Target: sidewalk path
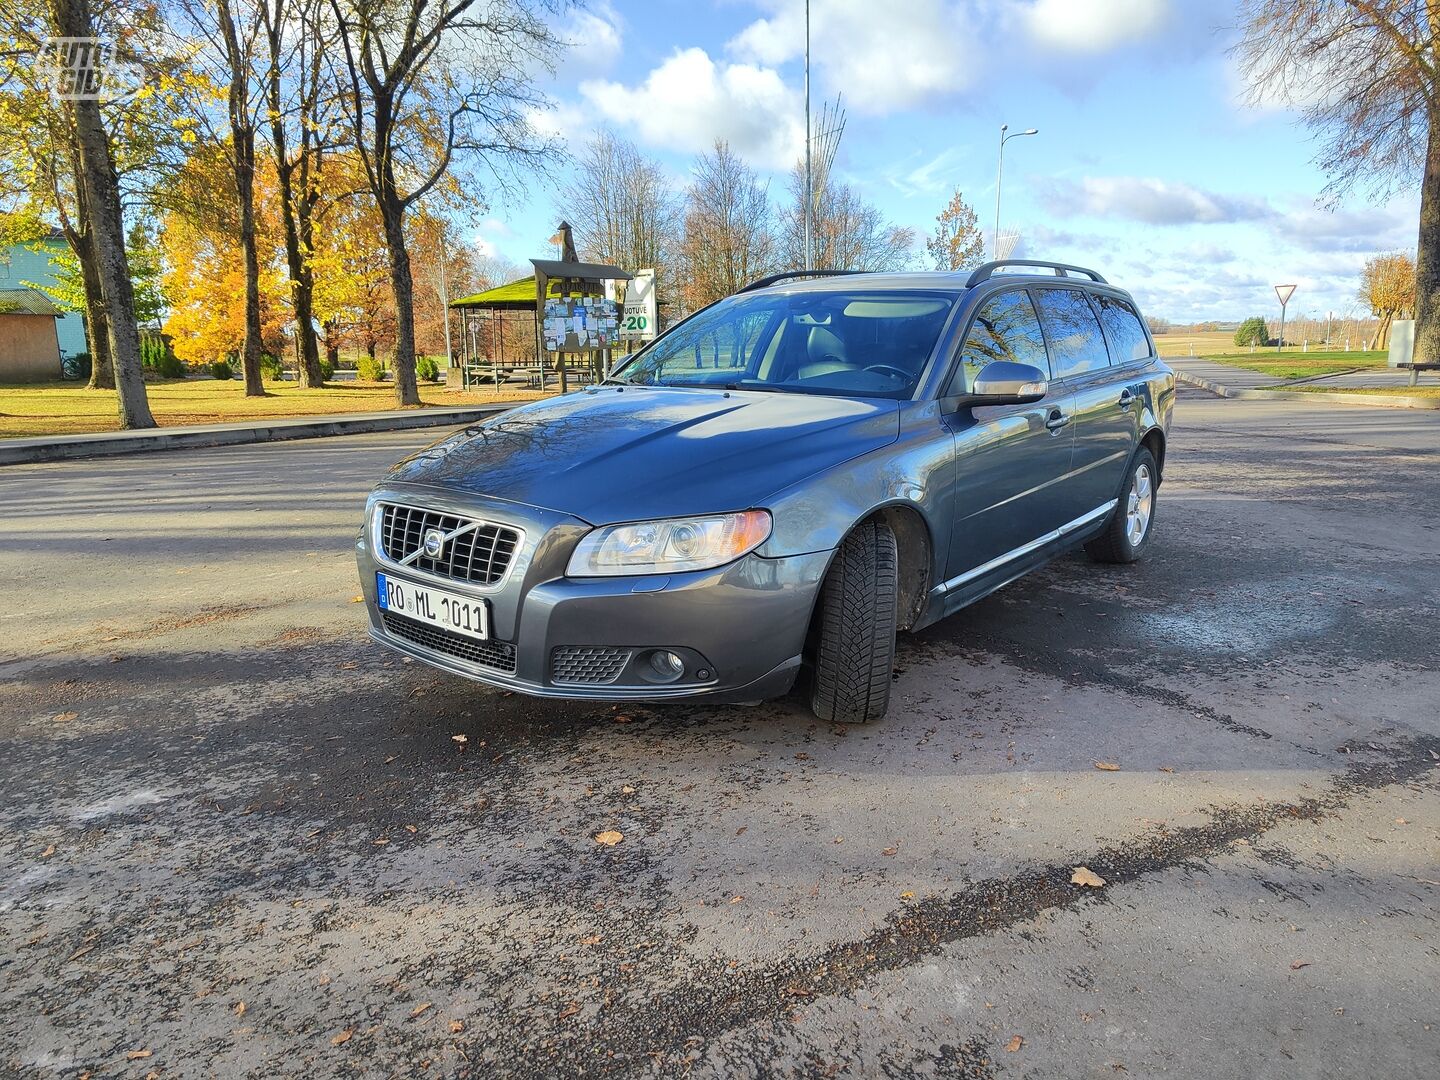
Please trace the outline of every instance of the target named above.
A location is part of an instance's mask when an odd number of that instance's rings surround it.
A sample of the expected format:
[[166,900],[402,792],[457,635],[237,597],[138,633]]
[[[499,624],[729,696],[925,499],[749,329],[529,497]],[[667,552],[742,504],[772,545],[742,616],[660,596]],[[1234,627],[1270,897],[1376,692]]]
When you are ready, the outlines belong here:
[[[1162,357],[1181,381],[1224,397],[1270,400],[1301,399],[1327,403],[1425,409],[1440,409],[1440,397],[1429,397],[1407,393],[1409,372],[1389,369],[1353,372],[1286,382],[1268,374],[1197,357]],[[1355,394],[1342,391],[1367,388],[1395,389],[1395,394]],[[1284,389],[1300,386],[1335,386],[1338,392]]]
[[514,406],[514,401],[463,407],[437,407],[365,413],[284,418],[227,423],[0,440],[0,466],[45,461],[119,455],[141,452],[311,438],[426,427],[455,426],[471,423]]

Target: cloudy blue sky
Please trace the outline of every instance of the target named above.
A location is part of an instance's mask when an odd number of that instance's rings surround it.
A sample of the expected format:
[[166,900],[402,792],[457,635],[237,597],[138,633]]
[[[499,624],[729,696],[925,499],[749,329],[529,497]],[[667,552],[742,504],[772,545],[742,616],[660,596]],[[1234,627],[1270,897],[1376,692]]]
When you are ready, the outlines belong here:
[[[813,101],[843,93],[848,119],[837,170],[893,221],[925,233],[956,186],[977,209],[988,236],[994,214],[997,129],[1037,127],[1041,134],[1007,144],[1002,226],[1021,229],[1023,254],[1095,266],[1136,293],[1147,312],[1180,322],[1272,312],[1276,282],[1298,282],[1290,315],[1362,313],[1355,299],[1359,267],[1375,251],[1414,248],[1418,201],[1413,185],[1385,203],[1352,194],[1333,211],[1316,201],[1327,179],[1311,163],[1315,148],[1292,114],[1277,107],[1251,108],[1229,54],[1235,6],[1218,0],[811,0]],[[803,0],[601,0],[564,17],[563,35],[576,43],[547,89],[556,106],[542,121],[577,149],[602,124],[633,140],[684,184],[694,155],[721,137],[782,189],[781,175],[803,147]],[[562,169],[550,182],[491,208],[475,234],[481,247],[517,262],[542,253],[558,214]]]

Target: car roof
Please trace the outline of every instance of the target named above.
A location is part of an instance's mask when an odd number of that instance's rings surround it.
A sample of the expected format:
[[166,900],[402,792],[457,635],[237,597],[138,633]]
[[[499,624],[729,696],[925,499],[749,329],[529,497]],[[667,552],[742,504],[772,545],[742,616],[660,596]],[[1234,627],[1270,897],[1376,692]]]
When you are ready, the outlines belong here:
[[912,290],[919,289],[963,294],[972,289],[991,288],[1007,285],[1065,285],[1085,288],[1122,297],[1134,303],[1127,291],[1107,281],[1095,271],[1067,264],[1008,261],[999,263],[987,263],[978,268],[956,271],[851,272],[818,272],[814,277],[797,274],[769,284],[759,281],[744,289],[738,295],[753,291],[784,295],[844,292],[862,289],[867,291]]

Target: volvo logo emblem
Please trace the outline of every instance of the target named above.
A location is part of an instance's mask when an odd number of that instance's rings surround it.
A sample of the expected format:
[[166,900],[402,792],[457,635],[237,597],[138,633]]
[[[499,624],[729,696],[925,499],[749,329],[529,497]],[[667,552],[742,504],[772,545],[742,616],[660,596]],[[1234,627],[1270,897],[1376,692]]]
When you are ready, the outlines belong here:
[[426,557],[432,559],[438,559],[443,551],[445,539],[444,533],[439,528],[432,528],[425,532],[423,538],[423,551]]

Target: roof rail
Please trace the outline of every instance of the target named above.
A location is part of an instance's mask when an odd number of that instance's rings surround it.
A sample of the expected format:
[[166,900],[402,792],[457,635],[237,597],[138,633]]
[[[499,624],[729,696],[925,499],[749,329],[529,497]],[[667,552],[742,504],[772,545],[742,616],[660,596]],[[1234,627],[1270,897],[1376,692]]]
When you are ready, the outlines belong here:
[[1048,261],[1034,260],[1009,259],[988,262],[977,268],[967,280],[967,288],[973,287],[991,278],[998,268],[1016,266],[1033,267],[1053,270],[1056,277],[1065,277],[1073,273],[1086,275],[1096,283],[1107,284],[1106,280],[1099,272],[1075,265]]
[[783,272],[766,276],[749,283],[738,290],[736,295],[768,287],[786,280],[807,277],[842,276],[867,273],[868,271],[832,269],[818,269]]

